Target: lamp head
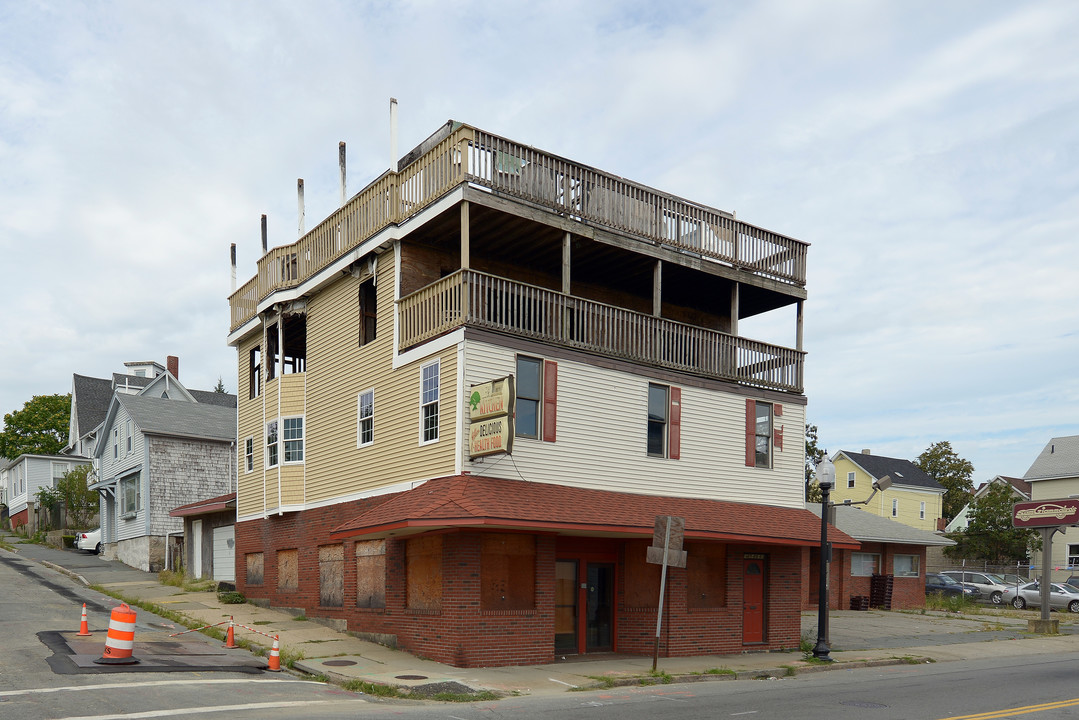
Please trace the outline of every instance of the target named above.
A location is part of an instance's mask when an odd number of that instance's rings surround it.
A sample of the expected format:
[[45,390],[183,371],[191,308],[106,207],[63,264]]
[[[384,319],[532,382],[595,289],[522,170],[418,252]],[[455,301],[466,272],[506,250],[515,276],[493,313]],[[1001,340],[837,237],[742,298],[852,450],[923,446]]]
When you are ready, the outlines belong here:
[[886,475],[873,482],[873,488],[878,491],[884,491],[891,487],[892,483],[892,480],[889,475]]
[[830,490],[834,487],[836,474],[835,466],[829,458],[825,457],[816,465],[816,476],[819,487],[823,490]]

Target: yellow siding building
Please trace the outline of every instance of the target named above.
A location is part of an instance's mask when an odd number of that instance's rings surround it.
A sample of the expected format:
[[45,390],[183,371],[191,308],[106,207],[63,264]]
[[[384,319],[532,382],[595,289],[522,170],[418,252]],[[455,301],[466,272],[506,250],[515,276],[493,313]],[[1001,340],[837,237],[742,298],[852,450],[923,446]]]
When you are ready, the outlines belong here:
[[887,475],[892,479],[891,487],[874,495],[868,504],[855,506],[882,517],[886,517],[918,529],[934,532],[941,530],[942,502],[945,489],[934,479],[908,460],[872,455],[868,449],[860,452],[839,451],[832,459],[836,469],[836,486],[831,495],[832,502],[864,502],[872,493],[872,483]]

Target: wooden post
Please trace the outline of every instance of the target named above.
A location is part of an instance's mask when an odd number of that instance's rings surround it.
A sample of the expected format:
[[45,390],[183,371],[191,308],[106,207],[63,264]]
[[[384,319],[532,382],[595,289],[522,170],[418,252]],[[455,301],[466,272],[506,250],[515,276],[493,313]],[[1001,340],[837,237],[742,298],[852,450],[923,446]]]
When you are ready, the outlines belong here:
[[562,256],[562,293],[567,295],[571,294],[571,233],[566,232],[563,239]]
[[652,314],[656,317],[662,317],[662,260],[657,260],[654,265],[653,278],[653,303]]
[[732,284],[730,300],[730,334],[734,336],[738,336],[738,328],[740,308],[740,287],[737,281]]
[[470,291],[469,273],[470,253],[470,229],[469,203],[466,199],[461,205],[460,260],[462,274],[460,286],[460,302],[461,314],[460,321],[463,325],[468,321],[470,309],[469,295]]
[[796,348],[799,352],[803,351],[804,312],[804,301],[798,300],[796,307]]

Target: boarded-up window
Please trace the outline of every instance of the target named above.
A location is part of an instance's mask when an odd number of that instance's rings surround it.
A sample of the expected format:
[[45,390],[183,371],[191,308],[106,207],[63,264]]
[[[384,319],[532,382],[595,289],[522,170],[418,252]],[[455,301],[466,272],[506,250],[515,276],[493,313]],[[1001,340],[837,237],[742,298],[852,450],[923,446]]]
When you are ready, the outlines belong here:
[[492,533],[483,535],[481,541],[481,610],[526,610],[535,608],[535,557],[536,553],[534,536],[519,534]]
[[727,563],[726,558],[727,550],[726,545],[698,543],[688,543],[686,547],[687,553],[687,608],[692,609],[718,608],[727,606]]
[[651,544],[647,541],[632,541],[626,543],[624,560],[625,570],[625,608],[657,608],[659,603],[659,595],[661,575],[661,565],[646,563],[647,547]]
[[249,585],[262,585],[264,580],[264,554],[260,552],[258,553],[249,553],[245,555],[246,567],[246,583]]
[[440,610],[442,595],[442,535],[409,538],[406,543],[406,586],[407,608],[415,610]]
[[277,552],[278,574],[278,589],[284,591],[293,591],[298,589],[298,550],[294,549],[288,550],[281,550]]
[[355,543],[355,555],[357,575],[357,607],[366,608],[385,608],[386,552],[386,545],[385,540],[369,540]]
[[343,607],[344,582],[343,577],[343,545],[319,546],[319,580],[320,606],[329,607]]

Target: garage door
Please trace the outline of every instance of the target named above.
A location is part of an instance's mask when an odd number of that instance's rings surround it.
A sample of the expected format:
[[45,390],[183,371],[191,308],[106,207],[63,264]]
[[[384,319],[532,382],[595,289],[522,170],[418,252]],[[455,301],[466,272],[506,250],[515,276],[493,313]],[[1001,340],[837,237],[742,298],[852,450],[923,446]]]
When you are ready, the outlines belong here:
[[213,580],[218,581],[235,582],[235,556],[234,551],[235,545],[234,526],[213,528]]

